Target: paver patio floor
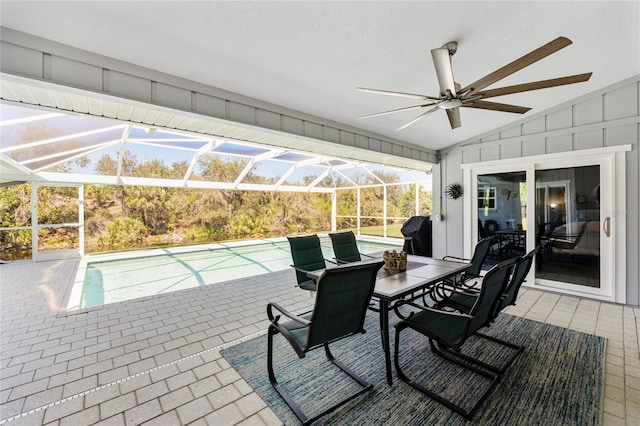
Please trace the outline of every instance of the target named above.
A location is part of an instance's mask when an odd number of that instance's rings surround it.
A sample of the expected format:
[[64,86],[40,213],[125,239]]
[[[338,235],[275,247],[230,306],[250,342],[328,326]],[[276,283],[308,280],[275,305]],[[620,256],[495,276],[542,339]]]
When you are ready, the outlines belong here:
[[[266,304],[274,300],[294,312],[311,309],[313,301],[308,292],[296,288],[293,270],[289,270],[76,311],[66,312],[66,305],[78,260],[63,260],[46,262],[18,262],[0,265],[0,424],[23,425],[118,425],[130,424],[167,425],[200,424],[205,425],[244,424],[277,425],[282,423],[218,352],[222,347],[265,332],[267,328]],[[508,309],[508,313],[576,330],[607,337],[604,415],[604,425],[640,424],[640,362],[638,342],[640,308],[611,304],[524,288],[516,306]]]

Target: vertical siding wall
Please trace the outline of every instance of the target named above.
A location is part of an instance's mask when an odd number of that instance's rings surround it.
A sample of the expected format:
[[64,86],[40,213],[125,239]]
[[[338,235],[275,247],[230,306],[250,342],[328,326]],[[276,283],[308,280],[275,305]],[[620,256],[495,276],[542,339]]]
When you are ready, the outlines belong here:
[[[639,249],[640,239],[640,75],[604,89],[587,95],[513,124],[456,145],[441,152],[442,181],[440,190],[452,183],[462,183],[462,164],[499,160],[620,145],[632,144],[632,151],[626,153],[626,212],[619,212],[626,215],[627,303],[640,306],[640,253]],[[445,215],[445,221],[434,223],[434,256],[454,255],[463,256],[463,236],[471,230],[462,229],[464,213],[462,199],[452,200],[434,197],[434,211]]]

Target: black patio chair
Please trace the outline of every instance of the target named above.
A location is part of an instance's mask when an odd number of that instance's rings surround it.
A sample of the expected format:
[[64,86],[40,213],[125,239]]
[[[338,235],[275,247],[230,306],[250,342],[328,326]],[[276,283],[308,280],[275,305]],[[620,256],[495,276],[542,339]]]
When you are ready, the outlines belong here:
[[[468,419],[472,418],[474,412],[488,396],[499,380],[500,376],[486,367],[490,365],[481,360],[462,353],[461,348],[469,337],[488,324],[505,289],[513,270],[513,261],[509,260],[496,265],[487,272],[483,279],[476,302],[468,313],[446,311],[422,305],[409,301],[401,301],[394,309],[401,320],[396,326],[394,361],[396,370],[400,379]],[[401,344],[401,333],[405,328],[410,328],[428,337],[431,349],[433,353],[459,365],[466,369],[490,379],[490,384],[470,409],[465,409],[436,391],[428,389],[424,386],[406,376],[400,366],[399,356]],[[406,305],[416,308],[418,312],[412,312],[408,315],[403,315],[401,307]]]
[[[305,426],[372,389],[373,385],[366,382],[343,364],[334,358],[329,348],[329,344],[356,334],[365,332],[363,327],[368,306],[374,289],[377,272],[384,263],[384,261],[342,265],[325,271],[318,280],[314,310],[300,316],[292,314],[276,303],[268,303],[267,314],[269,319],[267,363],[270,383]],[[358,383],[362,389],[311,418],[307,417],[300,407],[277,381],[273,369],[273,337],[280,333],[286,339],[300,358],[304,358],[306,353],[317,348],[323,347],[328,360],[338,367]],[[287,321],[280,321],[282,316],[286,317]]]
[[287,237],[290,246],[293,263],[292,267],[295,269],[298,286],[302,289],[310,291],[316,291],[316,283],[314,279],[309,278],[307,274],[312,271],[326,268],[326,262],[337,264],[324,258],[319,238],[316,234],[296,237]]
[[[532,266],[537,249],[534,249],[525,255],[520,257],[507,260],[501,263],[506,265],[512,263],[514,266],[514,270],[511,276],[504,292],[500,297],[495,310],[492,314],[489,321],[486,325],[488,327],[496,318],[500,312],[510,305],[515,305],[519,291]],[[434,305],[438,309],[442,309],[451,308],[463,313],[469,313],[473,308],[478,298],[479,292],[472,290],[461,291],[453,286],[448,288],[443,288],[439,294],[448,293],[447,297],[440,300]],[[502,375],[524,349],[524,346],[515,344],[495,337],[487,335],[479,331],[475,334],[480,337],[511,348],[516,351],[499,367],[489,366],[489,368]],[[445,284],[439,283],[441,287]]]
[[[332,233],[329,234],[332,244],[336,262],[340,264],[362,261],[364,256],[368,260],[380,258],[361,253],[358,248],[355,236],[351,230],[346,232]],[[372,311],[379,312],[379,300],[373,297],[369,307]]]
[[465,262],[471,264],[470,268],[469,268],[463,272],[447,282],[466,287],[474,287],[476,283],[468,284],[469,281],[477,279],[481,277],[482,267],[488,255],[496,241],[496,236],[489,236],[479,241],[476,245],[471,259],[462,258],[453,256],[447,256],[443,257],[443,260],[449,260]]
[[331,240],[336,261],[340,264],[361,261],[363,257],[370,259],[374,259],[375,257],[360,252],[357,245],[356,237],[352,231],[346,231],[348,232],[330,233],[328,234]]

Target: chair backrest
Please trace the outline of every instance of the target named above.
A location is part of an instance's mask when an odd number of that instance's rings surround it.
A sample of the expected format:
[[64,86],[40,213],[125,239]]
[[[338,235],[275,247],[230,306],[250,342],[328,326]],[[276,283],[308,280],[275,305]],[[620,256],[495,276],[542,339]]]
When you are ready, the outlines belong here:
[[356,239],[354,234],[351,230],[347,232],[333,233],[328,234],[332,242],[335,259],[340,262],[353,262],[362,260],[358,249]]
[[[297,237],[288,237],[294,266],[307,271],[311,271],[326,268],[324,257],[321,247],[319,237],[315,234]],[[305,272],[296,270],[296,276],[298,284],[310,280]]]
[[480,239],[483,239],[489,236],[489,235],[484,227],[481,220],[479,218],[478,221],[478,234]]
[[474,305],[468,314],[473,317],[470,322],[466,335],[471,335],[481,328],[489,324],[494,317],[497,307],[500,302],[500,296],[505,292],[518,258],[513,258],[504,261],[491,268],[485,275],[482,282],[479,294]]
[[514,305],[520,288],[531,268],[533,263],[533,259],[538,249],[535,249],[518,259],[515,265],[514,271],[506,289],[505,296],[501,301],[498,312],[510,305]]
[[377,272],[385,262],[379,261],[362,263],[348,264],[325,270],[317,282],[317,290],[314,309],[310,320],[311,324],[309,329],[306,350],[359,332],[364,332],[363,326],[371,298],[374,290]]
[[473,255],[470,261],[472,265],[470,268],[465,271],[465,274],[471,276],[475,277],[479,277],[482,269],[482,266],[490,251],[492,245],[495,239],[495,236],[490,236],[479,241],[475,246]]
[[485,230],[489,235],[493,235],[495,232],[499,230],[499,224],[495,220],[489,219],[484,222],[484,226]]

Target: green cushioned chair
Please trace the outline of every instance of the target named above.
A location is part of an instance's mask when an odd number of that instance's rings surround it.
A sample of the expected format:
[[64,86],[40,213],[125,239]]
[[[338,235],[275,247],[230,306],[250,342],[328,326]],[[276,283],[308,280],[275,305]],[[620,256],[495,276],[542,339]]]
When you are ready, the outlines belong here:
[[[514,262],[514,271],[504,294],[502,295],[493,319],[503,310],[508,306],[515,304],[520,288],[529,272],[532,266],[537,249],[535,249],[525,255],[504,261],[503,263]],[[447,283],[438,283],[433,289],[439,288],[438,293],[445,296],[436,301],[436,308],[441,309],[445,307],[449,307],[464,313],[468,313],[472,308],[476,301],[478,296],[478,291],[474,289],[467,289],[461,290],[455,287],[447,286]]]
[[372,259],[375,257],[360,253],[358,248],[356,238],[352,231],[346,231],[348,232],[330,233],[329,236],[331,240],[336,261],[339,263],[347,263],[361,261],[364,256],[368,259]]
[[476,245],[471,259],[462,258],[453,256],[445,256],[442,260],[449,260],[465,262],[471,264],[470,268],[453,278],[452,283],[466,287],[473,287],[476,283],[468,283],[469,281],[477,279],[481,277],[482,267],[492,248],[497,242],[496,236],[489,236],[479,241]]
[[[338,264],[344,264],[354,262],[362,261],[364,256],[367,260],[376,259],[376,257],[361,253],[358,248],[355,234],[351,231],[345,231],[347,232],[332,233],[328,234],[331,239],[335,258]],[[379,312],[379,301],[374,297],[369,307],[372,311]]]
[[292,267],[296,270],[296,279],[299,287],[305,290],[316,291],[316,282],[307,275],[310,271],[325,269],[327,261],[334,264],[336,263],[325,259],[321,247],[319,237],[315,234],[310,235],[295,237],[287,237],[290,245],[291,252],[293,263]]
[[[505,291],[514,267],[514,262],[510,260],[499,264],[490,269],[483,278],[476,301],[468,313],[446,311],[422,305],[409,301],[401,301],[395,308],[396,314],[402,319],[396,326],[394,361],[396,370],[400,379],[470,420],[476,410],[488,396],[499,380],[500,376],[487,368],[492,367],[481,360],[462,353],[461,348],[465,343],[467,339],[489,323],[500,301],[500,297]],[[471,371],[490,379],[490,385],[479,397],[476,403],[470,408],[465,408],[444,397],[445,392],[428,389],[423,385],[407,377],[401,369],[400,354],[402,330],[410,328],[428,337],[431,349],[434,353]],[[418,310],[405,316],[403,306],[408,306]]]
[[[305,426],[372,389],[373,385],[366,382],[343,364],[334,358],[329,348],[329,344],[356,334],[365,332],[364,327],[365,316],[374,288],[377,272],[384,263],[380,261],[345,265],[326,270],[317,280],[317,292],[313,311],[302,315],[294,315],[276,303],[268,303],[267,312],[270,323],[268,330],[267,364],[270,383]],[[308,418],[275,377],[273,365],[273,353],[274,337],[280,333],[295,351],[299,358],[304,358],[307,352],[323,347],[328,360],[338,367],[358,383],[360,388],[357,392],[328,408],[312,418]]]
[[[493,322],[500,312],[510,305],[515,305],[518,294],[521,287],[532,266],[537,249],[534,249],[526,255],[504,261],[503,264],[514,263],[514,271],[508,283],[504,293],[500,297],[499,301],[494,312],[491,317],[488,326]],[[441,289],[440,294],[447,293],[446,297],[436,303],[435,308],[440,309],[451,308],[463,313],[469,313],[472,309],[478,298],[478,292],[471,289],[461,291],[454,287],[446,288],[446,284],[440,283],[438,285]],[[505,340],[484,334],[480,332],[476,332],[477,336],[514,349],[515,351],[500,368],[492,366],[489,368],[502,375],[524,349],[524,346],[514,344]]]

